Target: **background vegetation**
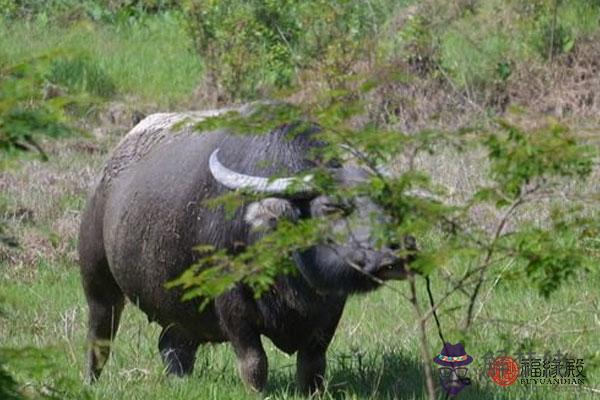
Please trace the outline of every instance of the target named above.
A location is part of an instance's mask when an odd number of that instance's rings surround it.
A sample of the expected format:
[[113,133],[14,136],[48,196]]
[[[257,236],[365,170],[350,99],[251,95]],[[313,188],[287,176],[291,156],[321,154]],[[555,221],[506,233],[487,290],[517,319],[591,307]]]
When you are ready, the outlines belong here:
[[[523,207],[506,231],[527,222],[521,234],[507,239],[525,258],[498,260],[480,282],[469,328],[465,329],[464,314],[478,281],[444,301],[439,311],[445,335],[453,342],[462,340],[475,359],[470,374],[475,384],[460,395],[465,398],[586,398],[600,391],[599,282],[597,252],[597,174],[594,156],[578,145],[596,147],[600,124],[600,3],[596,0],[521,0],[329,1],[249,1],[89,0],[0,0],[0,229],[0,269],[2,308],[0,319],[0,395],[4,398],[248,398],[236,375],[232,353],[226,345],[201,350],[193,378],[172,380],[164,377],[156,348],[158,333],[133,306],[128,308],[106,373],[93,389],[81,385],[86,314],[76,263],[77,223],[86,193],[109,149],[141,118],[150,112],[212,107],[264,98],[279,98],[295,104],[326,126],[343,126],[348,138],[369,155],[373,146],[386,146],[388,169],[397,176],[412,167],[430,175],[432,184],[449,188],[443,195],[450,204],[462,205],[478,191],[480,207],[470,208],[470,222],[483,232],[498,225],[506,206],[494,191],[480,191],[494,181],[514,202],[528,177],[548,172],[561,176],[564,166],[591,176],[586,182],[568,178],[553,188],[553,201],[540,200]],[[367,296],[352,299],[329,354],[328,388],[324,398],[425,398],[418,332],[406,282]],[[515,385],[502,391],[485,376],[484,353],[533,351],[541,354],[550,348],[585,358],[587,381],[577,392]],[[293,398],[293,361],[266,344],[272,367],[267,397]],[[467,255],[447,255],[430,274],[436,298],[470,267]],[[440,248],[444,237],[414,224],[402,228],[424,232],[419,242],[424,251]],[[432,357],[441,347],[430,322],[428,344]],[[487,146],[457,150],[467,136]],[[418,299],[427,299],[421,280],[416,285]],[[527,161],[527,171],[510,169]],[[402,150],[392,158],[390,143]]]

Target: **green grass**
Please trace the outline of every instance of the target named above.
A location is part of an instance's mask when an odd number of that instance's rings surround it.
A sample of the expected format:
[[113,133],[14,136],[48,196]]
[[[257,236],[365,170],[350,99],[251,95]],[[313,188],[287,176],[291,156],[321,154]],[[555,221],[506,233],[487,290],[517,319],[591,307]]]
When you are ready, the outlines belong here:
[[0,22],[0,56],[11,62],[23,61],[38,55],[52,54],[64,59],[56,64],[53,73],[62,84],[67,80],[68,86],[82,86],[91,88],[92,94],[112,94],[112,89],[123,97],[132,97],[144,103],[164,107],[171,107],[188,99],[196,87],[201,77],[201,63],[193,51],[181,17],[176,14],[165,13],[121,24],[99,24],[84,20],[65,26],[41,19],[25,22]]
[[[157,349],[159,326],[147,322],[144,315],[132,305],[127,305],[111,358],[99,382],[92,389],[81,384],[84,366],[86,306],[80,286],[77,266],[67,261],[51,264],[39,259],[32,280],[22,280],[3,264],[1,296],[4,300],[4,318],[0,319],[0,335],[3,339],[2,346],[49,348],[51,367],[44,375],[33,380],[23,371],[13,371],[19,379],[35,387],[50,386],[59,379],[70,390],[72,398],[113,399],[185,399],[189,398],[218,399],[257,398],[247,392],[238,379],[232,350],[226,344],[201,347],[193,376],[184,379],[170,378],[164,375]],[[519,348],[541,353],[550,350],[568,351],[583,358],[588,366],[593,362],[591,355],[599,348],[597,303],[599,278],[581,277],[559,291],[552,300],[545,300],[519,285],[500,285],[486,300],[485,305],[470,334],[463,338],[468,352],[476,359],[470,367],[470,375],[476,383],[461,394],[461,399],[549,399],[586,398],[587,392],[558,391],[541,388],[534,391],[518,384],[506,389],[494,385],[484,373],[483,356],[489,351],[497,352],[504,349],[513,355]],[[384,288],[372,294],[354,297],[349,303],[328,356],[328,390],[324,398],[387,398],[424,399],[413,313],[407,302],[398,294]],[[266,394],[269,399],[294,398],[294,359],[278,351],[268,340],[264,339],[270,365],[269,383]],[[448,340],[454,342],[460,338],[451,330],[458,322],[458,315],[447,312],[451,307],[450,303],[441,318]],[[432,323],[429,329],[432,358],[441,347]],[[587,368],[589,386],[596,386],[600,379],[598,371]],[[406,285],[398,282],[394,287],[406,292]]]

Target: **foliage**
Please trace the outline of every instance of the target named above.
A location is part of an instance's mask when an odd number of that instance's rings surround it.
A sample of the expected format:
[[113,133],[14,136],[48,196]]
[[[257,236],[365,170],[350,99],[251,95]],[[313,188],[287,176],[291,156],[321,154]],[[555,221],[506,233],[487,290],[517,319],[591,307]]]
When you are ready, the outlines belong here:
[[[507,229],[507,225],[515,223],[519,208],[542,197],[552,199],[560,195],[565,178],[583,182],[591,172],[595,151],[580,142],[562,126],[553,123],[542,129],[527,132],[515,125],[501,120],[491,133],[460,137],[455,134],[423,132],[410,136],[397,132],[378,131],[369,126],[354,130],[348,123],[348,110],[360,108],[333,103],[323,109],[311,105],[304,109],[309,120],[322,128],[320,135],[330,146],[324,153],[325,159],[354,157],[357,162],[373,172],[370,179],[354,188],[337,188],[325,167],[312,171],[319,179],[314,180],[318,190],[350,204],[355,197],[368,196],[385,210],[390,222],[374,227],[373,234],[384,243],[394,242],[408,234],[421,238],[435,236],[437,240],[424,248],[413,268],[427,274],[458,257],[472,259],[468,263],[476,265],[484,258],[488,264],[510,257],[526,260],[526,269],[533,282],[539,282],[541,294],[549,295],[573,271],[589,266],[596,254],[584,250],[582,218],[561,218],[548,225],[525,219],[520,226]],[[295,227],[283,222],[275,232],[237,256],[228,256],[222,251],[211,250],[210,255],[174,283],[193,289],[186,296],[214,297],[238,281],[245,282],[259,292],[265,289],[279,273],[290,271],[287,267],[280,269],[282,257],[325,240],[336,240],[322,220],[303,222]],[[445,191],[432,185],[431,180],[425,172],[411,169],[398,176],[382,175],[376,166],[388,162],[403,153],[433,152],[442,147],[455,146],[457,151],[466,146],[476,146],[487,150],[490,167],[490,184],[479,188],[462,206],[449,206],[441,202]],[[477,229],[477,223],[469,215],[470,210],[484,205],[494,207],[501,216],[494,230],[489,231]],[[200,128],[219,123],[235,130],[244,131],[243,119],[229,116],[207,120]],[[273,112],[262,114],[272,124],[274,115],[290,115],[289,105],[278,105]],[[257,132],[256,115],[252,115],[245,132]],[[413,194],[417,190],[436,194],[424,198]],[[222,118],[229,119],[229,126]]]
[[37,150],[44,159],[45,154],[37,142],[37,136],[57,137],[65,135],[71,131],[66,124],[64,107],[70,103],[72,99],[62,96],[50,98],[44,91],[46,82],[45,73],[49,58],[36,58],[27,63],[0,66],[0,150],[4,153],[22,150]]
[[[552,222],[551,226],[545,229],[529,225],[522,228],[520,232],[511,239],[517,251],[517,255],[526,275],[538,288],[540,293],[547,298],[564,282],[572,277],[581,270],[597,272],[595,267],[596,263],[595,257],[590,257],[591,253],[588,244],[589,239],[596,239],[589,234],[597,227],[597,222],[589,218],[583,218],[577,214],[567,216],[562,215],[560,219]],[[518,277],[522,278],[522,272]],[[565,212],[561,210],[559,214]]]
[[0,16],[10,19],[28,19],[43,18],[63,20],[72,20],[85,17],[95,20],[112,23],[126,21],[132,18],[139,18],[149,14],[164,12],[177,8],[177,2],[172,0],[45,0],[1,0],[0,5]]
[[[57,356],[57,350],[50,347],[41,348],[31,347],[22,347],[15,349],[3,347],[0,350],[0,371],[0,394],[7,396],[1,398],[9,400],[18,400],[31,398],[46,399],[87,399],[90,395],[85,391],[81,391],[75,396],[72,390],[74,383],[71,379],[56,371],[56,365],[54,360]],[[21,379],[25,378],[34,380],[37,384],[19,385],[15,378],[9,374],[9,370]]]
[[205,67],[206,91],[215,92],[220,103],[277,96],[280,90],[304,84],[306,79],[322,81],[331,89],[337,88],[355,74],[362,63],[369,65],[376,58],[390,62],[405,61],[420,75],[448,79],[471,99],[480,100],[498,95],[512,78],[514,70],[529,63],[551,61],[554,55],[571,52],[579,41],[594,35],[599,29],[600,7],[594,2],[583,0],[568,2],[548,0],[539,0],[526,5],[521,2],[502,2],[497,0],[448,2],[433,0],[410,8],[412,12],[404,17],[405,5],[383,0],[368,3],[368,7],[357,1],[335,2],[318,0],[303,2],[289,0],[283,3],[260,0],[243,2],[186,0],[183,6],[188,32]]
[[514,277],[524,278],[522,271],[546,298],[568,278],[578,271],[592,271],[597,255],[596,251],[589,247],[589,240],[594,234],[598,220],[589,214],[590,210],[582,207],[588,196],[582,193],[576,194],[569,206],[558,201],[562,196],[566,182],[585,182],[590,175],[597,151],[584,143],[579,143],[576,137],[563,126],[552,123],[542,129],[526,132],[520,128],[505,121],[499,121],[503,132],[502,139],[495,135],[489,136],[486,142],[491,163],[491,175],[495,181],[492,186],[479,189],[474,198],[494,202],[497,208],[506,209],[505,220],[516,217],[513,211],[529,202],[546,201],[549,215],[544,223],[528,220],[519,220],[520,227],[505,233],[502,226],[497,232],[495,242],[500,245],[496,252],[514,258],[523,270],[516,269]]
[[[64,110],[65,106],[73,103],[74,99],[63,96],[57,96],[50,98],[45,90],[47,82],[46,76],[50,59],[40,57],[21,64],[11,65],[0,65],[0,155],[3,161],[6,156],[28,150],[36,150],[44,160],[48,158],[38,142],[38,137],[45,136],[56,138],[71,133]],[[39,377],[43,373],[47,373],[50,368],[47,362],[46,350],[34,349],[10,349],[0,346],[0,397],[9,400],[16,400],[24,398],[17,382],[5,365],[19,364],[20,372],[26,371]],[[2,218],[0,222],[0,245],[15,247],[19,244],[13,237],[5,235],[5,222]],[[35,390],[35,398],[64,398],[64,393],[55,392],[45,387],[42,391]]]
[[241,2],[233,1],[206,1],[190,0],[185,2],[184,13],[188,19],[188,29],[200,57],[206,65],[208,77],[226,97],[233,100],[258,98],[265,95],[269,89],[287,87],[292,84],[298,71],[321,63],[338,62],[342,56],[355,59],[356,44],[364,38],[376,32],[378,25],[392,8],[393,2],[381,0],[369,3],[369,7],[358,1],[333,1],[315,0],[307,1],[287,0],[282,3],[268,0],[257,0]]
[[[283,221],[279,225],[277,232],[269,234],[262,238],[260,245],[250,246],[238,257],[230,257],[226,251],[216,249],[210,246],[200,246],[195,249],[204,255],[197,263],[178,278],[166,286],[170,288],[181,285],[187,291],[182,300],[188,300],[199,296],[204,299],[203,308],[212,299],[230,288],[238,282],[245,282],[255,289],[256,297],[270,288],[275,278],[282,273],[292,274],[296,273],[296,268],[291,260],[294,252],[303,250],[318,242],[326,239],[326,232],[323,225],[302,221],[295,224]],[[253,269],[248,269],[251,264]]]
[[412,62],[429,63],[438,66],[461,89],[466,89],[468,94],[473,97],[507,79],[510,74],[507,67],[526,64],[542,59],[547,61],[560,54],[571,52],[579,41],[597,33],[600,28],[600,6],[595,2],[584,0],[567,1],[539,0],[530,2],[489,0],[474,2],[468,1],[451,3],[435,0],[425,3],[401,28],[399,34],[383,38],[384,54],[399,54]]
[[521,194],[527,185],[549,185],[548,177],[570,177],[582,179],[586,177],[591,173],[594,153],[592,148],[578,143],[576,137],[564,126],[554,123],[542,129],[526,132],[516,126],[500,119],[501,134],[490,134],[484,143],[489,150],[492,176],[498,184],[496,188],[503,197],[499,199],[500,205],[506,205],[508,201],[513,201]]
[[3,399],[10,400],[19,400],[21,397],[17,390],[17,384],[14,380],[12,376],[6,371],[3,365],[4,363],[0,359],[0,395]]
[[[475,305],[487,272],[507,260],[513,260],[513,268],[501,275],[506,280],[520,278],[537,287],[541,295],[548,297],[575,274],[595,271],[599,254],[587,245],[600,221],[584,209],[566,208],[559,203],[566,183],[584,183],[591,173],[596,153],[563,126],[551,122],[539,130],[528,130],[501,119],[486,132],[445,133],[428,131],[410,135],[377,129],[368,124],[358,128],[349,122],[362,109],[352,97],[331,98],[325,104],[303,104],[304,120],[321,127],[320,137],[329,147],[319,154],[324,163],[313,171],[316,191],[325,193],[345,205],[343,216],[350,219],[355,218],[354,198],[367,197],[380,206],[386,218],[371,228],[371,233],[381,245],[400,242],[408,235],[413,235],[422,246],[415,261],[408,268],[426,277],[459,261],[469,266],[462,276],[454,277],[454,283],[443,298],[453,295],[459,287],[471,297],[469,303],[462,308],[465,313],[463,329],[467,332],[473,322]],[[184,300],[200,297],[204,305],[239,282],[249,286],[257,296],[269,289],[278,275],[296,272],[291,261],[295,253],[314,245],[333,242],[344,243],[349,239],[342,234],[329,230],[328,220],[341,217],[336,215],[293,223],[282,220],[275,229],[237,255],[202,244],[199,248],[203,255],[199,262],[167,286],[181,286],[185,291]],[[452,147],[457,151],[475,147],[486,151],[489,168],[488,183],[480,187],[463,204],[451,205],[443,200],[446,191],[433,185],[427,173],[412,167],[397,175],[383,174],[378,166],[399,157],[414,158],[423,152],[435,154],[436,149]],[[332,159],[351,159],[371,172],[371,178],[351,188],[338,186],[325,165]],[[205,122],[209,127],[219,123],[234,131],[259,132],[256,114],[250,116],[250,123],[244,130],[243,117],[229,115]],[[431,314],[419,308],[414,277],[409,277],[413,302],[420,323],[422,355],[428,355],[425,322]],[[289,105],[272,104],[261,110],[266,127],[281,115],[291,115]],[[482,207],[492,209],[498,216],[490,228],[483,228],[472,211]],[[523,212],[526,208],[545,200],[552,211],[551,218],[530,217]],[[586,197],[574,190],[572,204],[582,204]],[[433,398],[433,382],[430,372],[426,372],[429,397]],[[399,249],[397,255],[404,258],[409,250]]]

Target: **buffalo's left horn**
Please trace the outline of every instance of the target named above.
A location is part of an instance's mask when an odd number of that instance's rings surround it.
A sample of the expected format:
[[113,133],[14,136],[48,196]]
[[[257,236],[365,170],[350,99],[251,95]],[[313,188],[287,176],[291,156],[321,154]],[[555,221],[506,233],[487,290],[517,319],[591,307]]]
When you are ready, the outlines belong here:
[[218,154],[219,150],[218,148],[212,152],[209,161],[209,168],[214,178],[220,183],[228,188],[233,190],[240,189],[245,189],[253,191],[274,194],[284,194],[291,185],[295,184],[298,190],[294,191],[294,195],[300,195],[314,192],[314,188],[309,185],[310,181],[314,178],[311,174],[301,178],[296,178],[292,177],[272,179],[248,175],[236,172],[224,166],[218,159]]

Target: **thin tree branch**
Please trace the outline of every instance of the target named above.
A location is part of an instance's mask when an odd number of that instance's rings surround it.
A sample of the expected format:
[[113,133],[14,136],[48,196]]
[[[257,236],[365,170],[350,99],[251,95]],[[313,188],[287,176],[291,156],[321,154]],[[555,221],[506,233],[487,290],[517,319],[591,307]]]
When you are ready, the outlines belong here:
[[435,400],[436,396],[432,373],[431,365],[426,361],[429,359],[430,355],[428,344],[426,326],[426,318],[423,318],[423,313],[417,299],[415,276],[409,276],[410,293],[411,291],[410,301],[418,318],[417,327],[418,325],[421,356],[423,361],[423,365],[426,381],[426,389],[429,400]]
[[465,320],[465,329],[469,328],[472,322],[474,308],[479,292],[484,281],[485,275],[487,268],[490,264],[495,251],[497,242],[501,237],[504,229],[509,219],[517,208],[526,202],[526,196],[538,190],[540,186],[539,185],[535,185],[528,189],[522,189],[519,195],[502,215],[494,233],[493,238],[487,250],[483,265],[486,267],[480,269],[480,275],[470,300]]

